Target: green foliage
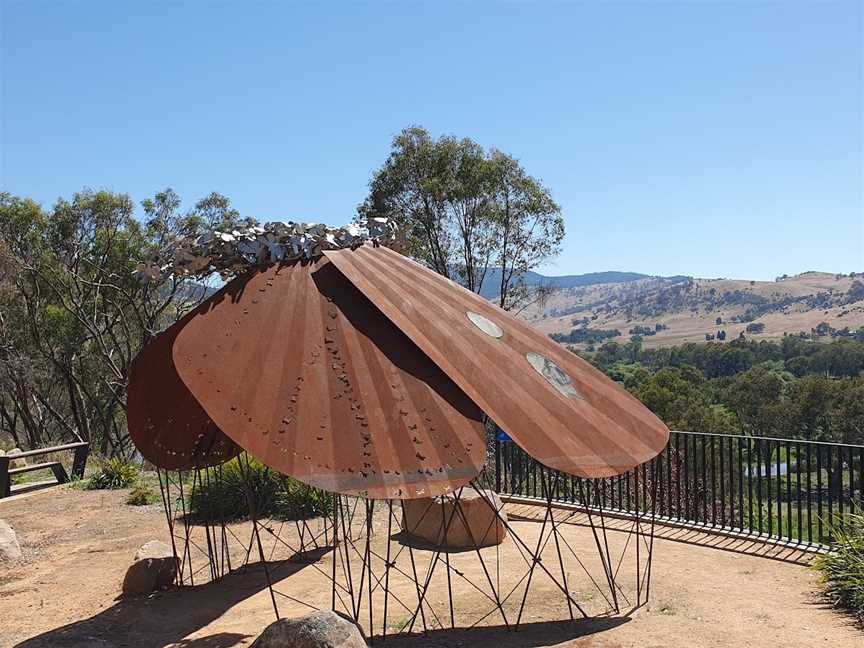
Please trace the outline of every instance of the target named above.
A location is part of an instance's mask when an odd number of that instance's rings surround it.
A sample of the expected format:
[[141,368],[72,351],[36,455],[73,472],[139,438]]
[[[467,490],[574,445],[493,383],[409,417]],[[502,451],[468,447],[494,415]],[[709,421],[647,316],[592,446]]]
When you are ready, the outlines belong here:
[[103,462],[100,466],[98,471],[90,477],[86,484],[85,489],[90,490],[117,489],[127,488],[134,485],[138,480],[140,473],[139,469],[134,465],[127,462],[119,458],[112,458]]
[[190,518],[197,520],[232,520],[246,518],[249,514],[249,500],[254,504],[256,517],[270,516],[290,520],[318,517],[332,513],[332,502],[330,496],[323,492],[277,472],[244,454],[218,467],[204,470],[200,479],[187,486],[190,492],[189,503]]
[[785,370],[799,377],[812,374],[818,374],[836,378],[850,378],[860,376],[864,371],[864,343],[852,338],[839,338],[827,343],[813,341],[794,336],[787,336],[779,343],[766,340],[757,341],[742,339],[737,339],[725,344],[704,344],[688,343],[680,346],[645,349],[630,343],[606,342],[590,360],[603,370],[618,362],[637,362],[654,370],[670,366],[692,366],[702,371],[708,379],[736,375],[758,365],[768,362],[782,362]]
[[815,566],[821,573],[826,596],[835,605],[851,612],[864,625],[864,513],[851,516],[845,527],[834,530],[836,542],[831,553],[818,557]]
[[765,328],[765,324],[760,322],[753,322],[746,325],[746,332],[751,333],[758,334],[764,332]]
[[645,349],[635,343],[607,342],[587,358],[639,398],[672,428],[684,430],[812,439],[845,443],[864,443],[864,374],[864,345],[848,338],[825,344],[788,336],[780,342],[736,340],[728,344],[687,344],[676,347]]
[[844,443],[864,443],[864,379],[831,380],[823,376],[806,376],[790,386],[785,401],[788,417],[795,422],[796,429],[790,432],[799,431],[812,440],[834,441]]
[[620,336],[621,332],[616,329],[609,330],[585,328],[575,328],[571,330],[569,334],[555,333],[550,334],[550,338],[560,343],[567,343],[571,344],[584,343],[594,343],[602,341],[606,339]]
[[168,188],[143,203],[144,219],[135,218],[135,205],[126,194],[85,190],[46,209],[31,200],[0,192],[0,414],[0,432],[22,447],[39,447],[83,438],[91,442],[93,450],[103,455],[128,456],[132,449],[126,430],[124,402],[130,362],[149,339],[192,308],[205,294],[205,288],[184,277],[171,277],[148,283],[139,282],[134,271],[139,260],[168,247],[178,235],[195,235],[212,225],[239,222],[239,216],[224,197],[212,193],[186,213],[180,212],[180,199]]
[[658,371],[647,376],[641,383],[635,384],[631,382],[630,390],[672,429],[717,433],[727,433],[737,427],[735,419],[725,406],[713,402],[705,386],[706,380],[700,372],[692,367],[676,368],[669,367]]
[[856,280],[852,282],[850,289],[846,292],[846,303],[853,303],[857,301],[864,300],[864,283]]
[[786,405],[783,398],[787,383],[786,376],[763,365],[759,365],[751,368],[735,377],[723,394],[723,399],[734,412],[743,431],[757,436],[765,430],[781,430],[783,426],[783,418],[786,414]]
[[126,500],[126,504],[134,506],[141,506],[155,503],[159,501],[159,497],[151,485],[143,481],[138,481],[132,488]]
[[[655,335],[657,331],[662,330],[661,328],[650,327],[650,326],[637,325],[629,330],[629,334],[635,336],[650,336]],[[662,326],[658,324],[657,327]]]

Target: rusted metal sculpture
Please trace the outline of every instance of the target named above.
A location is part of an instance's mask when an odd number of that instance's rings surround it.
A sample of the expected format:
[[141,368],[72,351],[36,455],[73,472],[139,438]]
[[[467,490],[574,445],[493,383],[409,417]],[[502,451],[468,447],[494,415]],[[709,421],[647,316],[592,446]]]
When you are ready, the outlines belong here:
[[188,389],[177,373],[172,355],[175,340],[184,327],[202,312],[200,306],[152,340],[133,361],[127,393],[127,418],[130,437],[143,457],[159,468],[170,470],[187,470],[220,464],[239,454],[241,448],[221,432]]
[[481,410],[395,326],[378,311],[325,257],[310,261],[294,261],[244,275],[205,303],[200,314],[185,325],[174,343],[173,355],[179,376],[216,423],[240,446],[272,468],[325,491],[378,498],[429,497],[452,491],[477,476],[485,461],[485,443]]
[[[398,602],[426,629],[426,613],[435,614],[427,594],[437,568],[446,572],[451,626],[455,615],[450,575],[464,576],[452,565],[446,547],[430,553],[426,576],[417,573],[414,548],[407,546],[412,572],[398,565],[404,546],[391,553],[394,510],[402,499],[454,497],[450,515],[463,514],[458,504],[462,486],[490,487],[495,480],[485,467],[487,415],[539,466],[532,486],[515,467],[505,478],[545,508],[539,542],[529,546],[508,523],[508,531],[525,563],[525,575],[509,590],[494,580],[479,543],[473,547],[487,580],[479,585],[493,607],[482,618],[497,612],[506,626],[519,625],[535,572],[543,572],[564,595],[570,615],[587,615],[568,583],[567,551],[584,570],[584,565],[560,533],[561,521],[552,508],[562,492],[588,516],[603,574],[588,576],[614,612],[620,611],[618,573],[622,562],[610,553],[603,514],[604,498],[599,479],[633,471],[638,489],[641,466],[644,511],[650,511],[645,464],[665,447],[670,433],[659,419],[604,375],[523,322],[450,281],[381,245],[359,244],[349,231],[314,239],[315,228],[299,228],[296,240],[263,232],[178,247],[172,263],[191,272],[206,266],[222,271],[249,268],[145,348],[134,363],[129,389],[129,427],[134,442],[146,458],[165,471],[163,491],[173,540],[179,540],[190,581],[193,577],[188,516],[170,508],[173,501],[185,507],[184,478],[171,481],[168,471],[195,470],[193,485],[219,478],[219,464],[243,450],[276,471],[333,494],[334,513],[315,534],[298,529],[301,555],[307,539],[317,548],[332,547],[332,602],[359,620],[365,582],[369,631],[374,631],[373,591],[383,594],[385,634],[390,578],[408,578],[417,589],[415,603]],[[629,532],[636,536],[636,606],[646,600],[654,533],[638,515]],[[248,488],[253,532],[245,544],[247,561],[256,543],[260,560],[269,570],[261,536],[287,545],[275,523],[262,518]],[[207,561],[213,579],[225,574],[225,546],[232,541],[222,519],[207,527]],[[376,500],[387,508],[387,555],[377,554],[370,541]],[[504,610],[513,597],[522,598],[515,619]],[[278,592],[266,574],[276,616]],[[171,270],[169,265],[147,264],[153,273]],[[217,248],[225,244],[230,257],[220,260]],[[351,526],[361,503],[359,532]],[[555,549],[558,565],[543,554]],[[174,535],[181,523],[186,535]]]
[[325,252],[327,257],[482,409],[530,455],[547,466],[578,476],[596,478],[620,474],[656,456],[668,442],[669,432],[665,425],[637,400],[595,368],[512,315],[449,280],[388,249],[365,247],[352,251]]

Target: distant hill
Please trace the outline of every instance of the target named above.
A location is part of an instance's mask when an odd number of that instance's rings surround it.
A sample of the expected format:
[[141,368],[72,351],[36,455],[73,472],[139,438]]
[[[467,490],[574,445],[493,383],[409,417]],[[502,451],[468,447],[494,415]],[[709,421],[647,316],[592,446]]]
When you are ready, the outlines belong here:
[[529,308],[521,315],[540,329],[578,347],[596,346],[609,339],[625,342],[635,335],[642,336],[645,346],[666,346],[709,339],[733,339],[742,333],[756,339],[776,339],[788,334],[817,332],[825,336],[840,336],[864,326],[864,273],[840,274],[809,272],[768,281],[693,278],[684,276],[668,277],[653,277],[631,273],[610,272],[559,278],[538,276],[538,281],[560,287],[542,306]]
[[[542,285],[562,289],[567,289],[597,284],[614,283],[623,283],[635,281],[650,277],[641,273],[613,271],[588,273],[579,275],[547,276],[529,270],[525,275],[525,283],[530,286]],[[483,297],[490,299],[500,294],[501,270],[496,267],[488,270],[482,285],[480,293]]]

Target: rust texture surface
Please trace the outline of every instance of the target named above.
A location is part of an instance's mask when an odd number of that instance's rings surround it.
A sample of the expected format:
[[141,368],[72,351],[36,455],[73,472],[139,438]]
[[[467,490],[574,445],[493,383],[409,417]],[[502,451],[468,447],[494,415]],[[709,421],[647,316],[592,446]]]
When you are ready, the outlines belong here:
[[594,367],[517,318],[445,278],[388,249],[365,246],[359,249],[327,252],[326,257],[479,406],[529,454],[546,465],[574,475],[593,478],[617,475],[654,457],[667,443],[670,431],[646,407]]
[[143,457],[159,468],[181,470],[217,465],[237,455],[241,450],[221,432],[191,394],[175,370],[172,355],[172,348],[179,331],[195,315],[194,311],[152,340],[136,357],[131,367],[127,396],[127,419],[130,436]]
[[180,377],[220,429],[251,454],[281,472],[331,492],[406,499],[439,495],[465,484],[479,473],[486,457],[481,411],[458,387],[323,256],[316,261],[279,264],[239,277],[206,303],[180,332],[173,346],[173,357]]

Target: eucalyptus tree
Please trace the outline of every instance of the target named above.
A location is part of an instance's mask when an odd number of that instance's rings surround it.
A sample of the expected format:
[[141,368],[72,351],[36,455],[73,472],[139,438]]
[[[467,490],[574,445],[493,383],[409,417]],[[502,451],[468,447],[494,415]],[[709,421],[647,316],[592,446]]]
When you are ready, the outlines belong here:
[[414,126],[404,130],[394,137],[389,156],[370,180],[368,197],[357,207],[361,217],[388,217],[405,227],[406,253],[442,275],[458,281],[468,289],[478,293],[495,281],[499,306],[508,309],[523,306],[539,293],[526,287],[525,274],[559,253],[564,230],[560,207],[552,198],[549,189],[529,174],[515,158],[495,149],[487,150],[473,140],[444,136],[435,139],[424,128]]
[[172,275],[144,283],[135,275],[136,263],[181,236],[192,236],[213,224],[240,220],[225,198],[213,193],[186,213],[181,212],[179,198],[169,188],[143,203],[143,219],[135,218],[135,206],[128,195],[86,190],[59,201],[48,211],[31,200],[0,193],[0,431],[10,436],[14,442],[32,446],[55,440],[86,439],[104,454],[124,454],[130,450],[125,421],[125,391],[132,359],[154,335],[184,314],[206,295],[206,288],[184,276]]

